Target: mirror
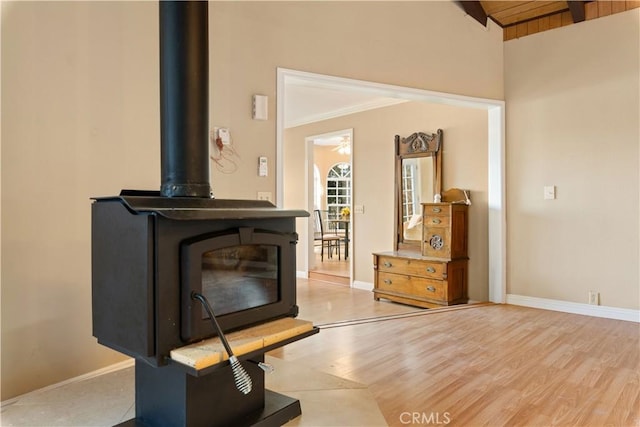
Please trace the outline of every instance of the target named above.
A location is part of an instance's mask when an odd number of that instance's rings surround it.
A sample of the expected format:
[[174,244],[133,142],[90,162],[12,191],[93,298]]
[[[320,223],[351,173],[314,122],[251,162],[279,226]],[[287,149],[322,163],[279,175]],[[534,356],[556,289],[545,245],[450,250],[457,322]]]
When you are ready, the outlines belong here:
[[395,174],[395,244],[394,250],[420,250],[422,235],[422,208],[421,203],[433,202],[436,195],[440,197],[442,185],[441,181],[442,171],[442,130],[438,129],[437,133],[429,134],[422,132],[416,132],[405,138],[396,135],[395,140],[396,151]]

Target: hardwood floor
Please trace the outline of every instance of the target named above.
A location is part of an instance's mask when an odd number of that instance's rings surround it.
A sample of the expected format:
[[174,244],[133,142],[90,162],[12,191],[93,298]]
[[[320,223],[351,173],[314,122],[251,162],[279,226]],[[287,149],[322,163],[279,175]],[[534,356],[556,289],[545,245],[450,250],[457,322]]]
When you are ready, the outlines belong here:
[[[508,305],[487,304],[452,310],[424,310],[383,301],[375,303],[370,292],[306,280],[298,280],[298,301],[302,318],[321,326],[320,333],[269,354],[367,385],[390,426],[435,424],[457,426],[606,426],[640,426],[640,324]],[[358,318],[368,318],[360,322],[342,322]],[[382,316],[391,316],[385,319],[370,319]]]
[[344,258],[344,248],[342,248],[340,258],[335,254],[330,258],[325,254],[324,260],[322,259],[319,252],[319,247],[315,254],[315,267],[309,271],[309,277],[312,279],[348,286],[350,286],[350,260]]

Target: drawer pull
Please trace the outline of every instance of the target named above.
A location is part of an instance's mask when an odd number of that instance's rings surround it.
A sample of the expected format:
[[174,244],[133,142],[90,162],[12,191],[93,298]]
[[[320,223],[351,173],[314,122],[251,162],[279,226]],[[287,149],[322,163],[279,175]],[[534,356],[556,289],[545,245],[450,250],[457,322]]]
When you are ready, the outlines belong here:
[[384,267],[388,268],[392,267],[392,263],[387,261],[386,261],[383,263]]
[[437,218],[435,218],[431,221],[435,224],[440,224],[441,222],[441,220]]
[[391,285],[392,284],[392,280],[388,279],[384,279],[384,283],[388,285]]
[[436,291],[436,288],[433,286],[428,286],[426,289],[427,291],[434,292]]
[[440,213],[441,212],[441,208],[437,207],[433,207],[432,210],[432,211],[436,213]]
[[430,266],[431,267],[427,267],[426,270],[429,273],[435,273],[435,268]]

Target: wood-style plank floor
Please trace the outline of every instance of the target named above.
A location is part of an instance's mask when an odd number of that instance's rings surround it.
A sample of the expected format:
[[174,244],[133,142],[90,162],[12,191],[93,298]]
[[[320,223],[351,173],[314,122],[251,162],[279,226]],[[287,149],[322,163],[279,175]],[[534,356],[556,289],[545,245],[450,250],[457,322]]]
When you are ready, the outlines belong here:
[[[301,318],[322,325],[320,333],[270,353],[274,356],[368,385],[389,425],[517,426],[640,426],[640,324],[508,305],[480,305],[454,310],[423,310],[384,301],[375,302],[370,292],[308,280],[298,280],[298,299]],[[362,322],[343,322],[359,318],[370,319]]]
[[324,273],[348,277],[349,273],[350,259],[344,259],[344,248],[341,250],[339,258],[335,252],[331,258],[325,253],[323,258],[319,252],[319,248],[314,248],[316,249],[314,253],[315,257],[315,266],[312,270]]

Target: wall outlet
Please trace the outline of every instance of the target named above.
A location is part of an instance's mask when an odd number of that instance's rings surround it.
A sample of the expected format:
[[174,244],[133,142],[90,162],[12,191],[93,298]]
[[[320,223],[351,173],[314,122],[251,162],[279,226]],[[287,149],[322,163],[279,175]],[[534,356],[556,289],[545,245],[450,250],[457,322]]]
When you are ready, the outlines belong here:
[[272,193],[270,192],[257,192],[257,200],[264,200],[272,202]]
[[599,292],[589,291],[588,298],[588,303],[591,305],[599,305]]

